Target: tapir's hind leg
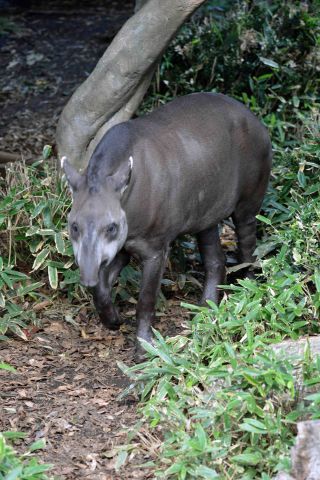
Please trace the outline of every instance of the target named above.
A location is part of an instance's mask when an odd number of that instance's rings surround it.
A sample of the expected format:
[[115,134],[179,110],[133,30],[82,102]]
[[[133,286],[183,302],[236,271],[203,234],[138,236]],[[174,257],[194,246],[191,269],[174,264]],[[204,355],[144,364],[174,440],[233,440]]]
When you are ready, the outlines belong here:
[[[256,247],[256,216],[258,213],[260,208],[260,204],[256,206],[249,202],[240,202],[234,212],[232,216],[236,231],[238,242],[238,252],[237,254],[239,263],[251,263],[255,261],[255,257],[253,254]],[[253,277],[252,272],[248,271],[246,273],[248,277]]]
[[[264,196],[267,188],[269,176],[269,168],[271,164],[271,150],[268,154],[268,158],[265,158],[264,164],[265,168],[258,182],[249,191],[249,187],[242,199],[237,204],[232,216],[238,239],[238,261],[241,263],[251,263],[255,261],[255,257],[253,254],[256,247],[256,215],[259,213]],[[250,271],[247,276],[253,276]]]
[[101,268],[99,274],[99,282],[97,286],[92,289],[93,298],[95,306],[99,315],[100,319],[106,327],[113,330],[118,329],[122,322],[117,310],[113,304],[111,298],[112,287],[121,271],[128,263],[130,259],[130,255],[122,249],[117,255],[109,266],[105,269]]
[[201,304],[205,304],[206,300],[211,300],[218,304],[219,300],[219,292],[217,286],[224,283],[225,277],[225,257],[220,242],[218,226],[213,226],[199,233],[197,237],[199,249],[205,272],[205,281],[203,294],[201,300]]

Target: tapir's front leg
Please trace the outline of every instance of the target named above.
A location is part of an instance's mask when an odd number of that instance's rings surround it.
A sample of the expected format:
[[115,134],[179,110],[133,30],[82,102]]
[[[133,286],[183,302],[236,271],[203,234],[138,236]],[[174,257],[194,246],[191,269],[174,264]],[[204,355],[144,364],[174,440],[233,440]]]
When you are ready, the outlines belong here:
[[[160,287],[160,284],[166,261],[168,252],[168,249],[166,248],[143,260],[143,269],[141,286],[137,308],[137,337],[145,340],[151,343],[152,337],[151,325],[155,315],[155,310],[156,302]],[[138,340],[137,345],[137,359],[144,353]]]
[[111,298],[112,287],[122,269],[128,264],[130,257],[128,253],[122,250],[117,255],[112,262],[107,268],[100,268],[98,285],[92,289],[93,299],[96,308],[100,318],[104,325],[108,328],[114,330],[118,329],[122,322],[117,310],[113,304]]

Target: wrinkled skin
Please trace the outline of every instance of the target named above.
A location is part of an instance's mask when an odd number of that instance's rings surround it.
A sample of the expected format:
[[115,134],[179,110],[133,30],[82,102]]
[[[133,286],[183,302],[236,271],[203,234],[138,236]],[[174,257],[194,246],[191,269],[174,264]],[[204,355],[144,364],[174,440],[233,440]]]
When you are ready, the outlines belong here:
[[225,262],[218,234],[218,223],[232,215],[238,238],[239,262],[252,262],[256,241],[256,219],[268,184],[272,155],[270,140],[266,130],[254,115],[241,104],[223,95],[201,93],[181,97],[146,116],[117,125],[107,132],[91,157],[87,170],[82,176],[65,160],[63,168],[73,193],[73,205],[69,217],[69,231],[83,284],[92,288],[94,302],[101,319],[106,326],[114,329],[120,326],[120,318],[111,300],[111,289],[121,270],[133,255],[143,263],[142,280],[137,309],[137,337],[150,342],[157,295],[171,242],[180,234],[189,233],[196,234],[205,272],[205,282],[201,302],[208,300],[219,302],[218,286],[224,282]]

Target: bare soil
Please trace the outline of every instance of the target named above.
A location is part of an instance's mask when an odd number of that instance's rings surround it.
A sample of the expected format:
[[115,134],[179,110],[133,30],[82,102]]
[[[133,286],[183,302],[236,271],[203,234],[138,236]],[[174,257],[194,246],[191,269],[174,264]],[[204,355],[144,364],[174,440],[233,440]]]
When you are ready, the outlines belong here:
[[44,144],[53,144],[57,119],[64,105],[77,86],[87,78],[112,39],[122,25],[133,13],[134,0],[113,1],[107,0],[80,1],[72,0],[49,0],[45,1],[19,0],[0,0],[0,104],[1,108],[0,123],[0,149],[13,153],[21,153],[25,159],[40,154]]
[[[141,426],[136,433],[140,449],[139,455],[132,453],[129,461],[119,474],[114,470],[118,451],[116,447],[127,443],[127,433],[132,431],[138,420],[136,399],[132,397],[118,398],[129,382],[117,367],[117,360],[129,365],[133,363],[135,327],[124,324],[118,332],[109,332],[94,318],[89,322],[85,311],[77,317],[77,325],[70,325],[57,316],[57,320],[45,321],[41,329],[29,329],[27,342],[17,339],[11,339],[0,344],[0,358],[17,369],[16,374],[0,370],[1,402],[0,431],[10,430],[27,432],[27,443],[45,437],[47,444],[46,449],[37,453],[41,460],[55,465],[53,472],[60,479],[124,480],[152,478],[152,471],[138,467],[152,457],[152,451],[159,447],[159,440],[155,441]],[[188,313],[181,311],[179,299],[174,299],[167,304],[166,312],[154,326],[164,334],[179,330]]]

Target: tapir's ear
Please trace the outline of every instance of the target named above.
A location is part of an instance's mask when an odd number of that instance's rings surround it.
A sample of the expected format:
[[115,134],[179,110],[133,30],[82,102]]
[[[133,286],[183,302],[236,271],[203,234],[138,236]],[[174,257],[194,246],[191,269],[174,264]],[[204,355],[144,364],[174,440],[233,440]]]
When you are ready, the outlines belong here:
[[65,156],[61,158],[61,167],[65,174],[67,181],[72,192],[75,191],[79,190],[82,184],[84,183],[85,177],[78,172],[70,163]]
[[133,158],[131,155],[128,161],[123,163],[114,174],[110,177],[109,177],[112,182],[113,186],[118,193],[119,191],[121,196],[122,195],[128,186],[129,182],[130,182],[131,174],[133,166]]

